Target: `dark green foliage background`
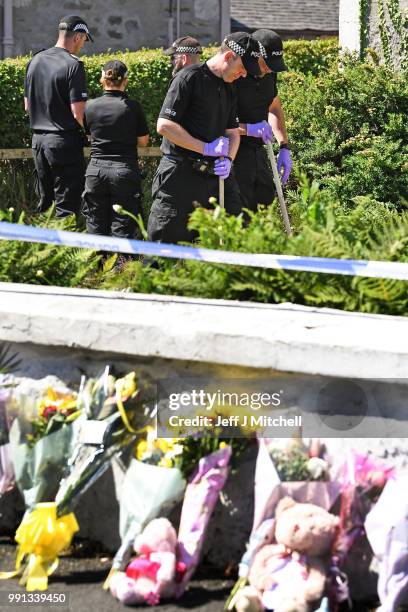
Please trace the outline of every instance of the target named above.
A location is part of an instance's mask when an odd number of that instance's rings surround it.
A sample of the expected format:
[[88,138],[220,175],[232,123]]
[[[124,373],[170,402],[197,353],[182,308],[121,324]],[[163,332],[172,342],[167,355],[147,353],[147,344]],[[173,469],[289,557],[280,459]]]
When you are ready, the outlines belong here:
[[[109,59],[115,57],[125,62],[129,70],[128,94],[140,100],[144,108],[152,135],[155,135],[155,127],[158,114],[168,86],[171,70],[168,58],[159,50],[142,50],[136,52],[96,55],[82,58],[86,69],[90,97],[95,97],[101,94],[100,79],[102,66]],[[30,57],[19,57],[21,58],[0,61],[0,104],[2,119],[0,123],[0,148],[18,148],[30,145],[30,138],[28,120],[24,112],[23,98],[25,69]],[[291,71],[316,74],[328,67],[337,57],[337,39],[310,41],[289,41],[285,43],[285,59]],[[204,58],[211,56],[216,49],[206,48]]]

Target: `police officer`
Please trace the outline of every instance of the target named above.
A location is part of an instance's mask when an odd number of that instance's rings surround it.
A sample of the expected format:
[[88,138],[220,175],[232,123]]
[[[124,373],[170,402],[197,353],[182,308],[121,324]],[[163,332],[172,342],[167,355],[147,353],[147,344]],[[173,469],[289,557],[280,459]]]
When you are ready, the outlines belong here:
[[275,187],[270,163],[263,145],[272,141],[274,134],[280,146],[277,162],[279,173],[283,170],[282,183],[286,184],[292,167],[292,163],[285,123],[284,114],[277,90],[277,73],[287,70],[283,57],[283,47],[281,37],[271,30],[261,29],[251,34],[259,43],[261,55],[259,62],[261,74],[257,76],[250,76],[246,79],[240,79],[236,82],[238,115],[240,124],[241,143],[235,162],[235,170],[244,206],[254,212],[259,204],[270,204],[275,194]]
[[87,98],[86,80],[84,66],[77,56],[87,40],[93,40],[86,23],[80,16],[71,15],[60,19],[58,40],[55,46],[37,53],[27,65],[25,84],[25,109],[29,113],[30,123],[33,133],[32,144],[39,196],[38,211],[43,212],[47,210],[55,199],[57,216],[63,217],[73,213],[79,213],[83,188],[83,177],[85,165],[83,153],[84,136],[82,130],[84,109]]
[[163,52],[165,55],[169,56],[173,67],[172,74],[173,77],[183,68],[200,63],[200,57],[202,53],[202,48],[198,40],[190,36],[185,36],[175,40],[171,46]]
[[194,236],[187,228],[188,218],[192,211],[194,201],[206,206],[210,197],[219,197],[219,177],[225,180],[225,205],[227,212],[236,213],[241,209],[241,202],[235,178],[231,174],[231,167],[239,146],[239,126],[236,114],[236,98],[231,83],[248,72],[259,74],[259,46],[248,33],[237,32],[226,37],[218,53],[206,62],[180,71],[173,79],[163,104],[157,124],[157,130],[163,137],[162,149],[163,155],[152,185],[153,202],[148,223],[148,235],[150,240],[169,242],[190,241]]
[[117,213],[112,206],[116,204],[121,205],[125,210],[136,216],[141,213],[141,180],[138,162],[137,146],[147,146],[149,140],[147,123],[141,106],[138,101],[128,98],[125,90],[128,83],[128,71],[126,65],[118,60],[110,60],[103,66],[101,82],[104,91],[101,97],[89,101],[86,105],[84,120],[85,129],[91,136],[91,158],[86,173],[83,210],[86,220],[86,225],[88,233],[133,238],[137,222],[129,216]]

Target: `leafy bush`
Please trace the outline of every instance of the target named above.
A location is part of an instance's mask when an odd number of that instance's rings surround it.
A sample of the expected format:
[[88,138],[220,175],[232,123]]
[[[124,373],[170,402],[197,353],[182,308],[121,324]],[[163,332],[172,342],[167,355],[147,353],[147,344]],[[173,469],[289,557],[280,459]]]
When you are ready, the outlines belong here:
[[[397,261],[408,262],[408,213],[400,214],[382,202],[364,197],[358,199],[354,209],[346,210],[338,203],[332,203],[327,193],[321,190],[316,182],[310,184],[303,175],[297,204],[292,206],[293,236],[289,238],[285,235],[277,204],[252,214],[248,225],[244,225],[242,217],[230,217],[217,207],[214,211],[198,208],[191,217],[190,226],[198,232],[200,246],[212,249],[220,249],[252,253],[277,253],[304,256]],[[290,302],[315,306],[340,308],[345,310],[404,315],[408,313],[408,296],[405,282],[392,280],[299,272],[204,263],[196,261],[179,261],[160,259],[157,269],[136,262],[129,264],[120,276],[112,272],[106,275],[102,287],[109,289],[129,289],[136,292],[171,294],[210,298],[246,300],[270,303]]]
[[[406,283],[402,281],[267,269],[158,258],[156,267],[137,260],[125,264],[113,255],[101,266],[100,256],[93,251],[30,243],[5,241],[0,251],[0,281],[134,291],[144,293],[172,294],[210,298],[246,300],[269,303],[290,302],[314,306],[339,308],[346,310],[399,315],[406,315],[408,311],[408,298]],[[255,253],[279,253],[291,255],[408,262],[408,213],[400,213],[387,204],[368,197],[357,198],[354,208],[346,209],[337,202],[333,203],[329,194],[315,182],[310,184],[304,175],[298,178],[301,187],[291,208],[291,215],[294,232],[291,238],[286,237],[276,203],[255,213],[251,213],[249,223],[245,224],[242,217],[227,216],[220,208],[211,209],[197,208],[191,217],[190,226],[197,231],[200,247]],[[73,230],[73,222],[69,219],[59,221],[51,220],[51,214],[37,218],[40,225],[69,230]],[[0,219],[12,220],[11,213],[0,213]]]
[[[87,285],[91,286],[92,278],[98,278],[100,257],[90,250],[68,248],[55,245],[6,240],[1,242],[0,253],[0,282],[12,282],[27,283],[37,285],[55,285],[69,287],[79,287],[87,277]],[[75,231],[75,223],[73,217],[61,220],[51,220],[52,208],[47,215],[38,216],[37,224],[46,227],[70,231]],[[14,211],[0,211],[0,221],[6,221],[23,223],[25,219],[24,212],[18,217]]]
[[310,75],[283,75],[280,93],[285,111],[288,129],[297,165],[309,175],[320,181],[323,188],[327,189],[334,199],[339,199],[344,205],[353,205],[354,197],[366,195],[401,207],[408,196],[408,123],[406,119],[408,111],[408,82],[404,74],[397,74],[384,67],[358,61],[351,57],[345,58],[341,70],[335,64],[326,72],[316,78]]
[[[141,50],[136,52],[105,54],[83,57],[86,70],[90,97],[97,97],[101,92],[99,81],[103,64],[109,59],[115,57],[125,62],[129,69],[129,81],[128,94],[140,100],[146,113],[151,133],[154,137],[157,117],[167,90],[171,74],[169,59],[159,50]],[[31,145],[28,120],[24,112],[23,103],[24,73],[29,57],[0,61],[0,80],[2,85],[0,92],[0,106],[2,110],[2,121],[0,125],[0,148],[17,148]],[[285,56],[290,70],[298,72],[316,74],[328,68],[337,56],[337,38],[318,41],[289,41],[285,43]],[[208,58],[216,49],[207,47],[204,54],[204,59]]]

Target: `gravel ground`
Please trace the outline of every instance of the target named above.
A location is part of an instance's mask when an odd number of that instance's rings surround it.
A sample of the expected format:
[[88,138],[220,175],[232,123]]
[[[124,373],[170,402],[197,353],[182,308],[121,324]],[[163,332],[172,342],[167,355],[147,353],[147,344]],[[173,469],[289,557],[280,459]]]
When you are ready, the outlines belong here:
[[[17,578],[0,582],[0,612],[24,612],[116,612],[134,609],[155,612],[174,612],[178,610],[193,610],[197,612],[221,612],[235,580],[227,578],[204,567],[200,567],[188,590],[180,600],[167,602],[162,605],[148,608],[144,606],[126,608],[101,588],[110,568],[111,558],[91,546],[86,542],[76,544],[72,557],[68,555],[61,558],[59,567],[49,580],[49,593],[66,594],[69,604],[56,606],[48,603],[41,606],[32,604],[16,605],[5,605],[6,597],[3,593],[25,593],[24,587],[19,586]],[[0,571],[8,571],[14,568],[16,548],[10,537],[0,537]],[[354,604],[351,610],[346,606],[340,608],[338,612],[374,612],[379,603],[374,601],[366,604]],[[408,608],[403,608],[400,612],[408,612]]]
[[[90,552],[86,550],[80,551],[76,550],[76,557],[63,557],[57,570],[50,578],[49,585],[49,593],[63,593],[67,595],[69,600],[69,606],[47,604],[42,606],[30,604],[6,606],[4,596],[1,592],[14,593],[24,593],[25,589],[19,585],[17,579],[11,579],[7,581],[0,581],[0,608],[1,612],[11,611],[40,612],[62,612],[66,610],[73,612],[114,612],[119,611],[123,612],[127,609],[109,594],[102,589],[102,584],[109,571],[111,559],[98,554],[89,556]],[[148,608],[153,612],[173,612],[177,610],[194,610],[198,612],[220,612],[234,582],[232,579],[223,579],[218,576],[207,577],[202,568],[196,578],[191,583],[189,589],[181,599],[176,602],[167,602],[162,605]],[[0,571],[13,570],[15,558],[15,547],[9,539],[0,538]],[[146,606],[132,609],[147,609]]]

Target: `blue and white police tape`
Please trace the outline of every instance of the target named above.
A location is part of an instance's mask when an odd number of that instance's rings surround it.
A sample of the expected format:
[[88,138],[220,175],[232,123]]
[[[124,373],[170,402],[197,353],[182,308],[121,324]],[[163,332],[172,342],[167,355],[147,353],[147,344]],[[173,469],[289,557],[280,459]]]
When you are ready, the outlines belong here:
[[221,264],[238,265],[263,268],[359,276],[404,280],[408,280],[408,263],[340,259],[267,254],[256,254],[216,250],[194,247],[134,240],[63,231],[4,222],[0,222],[0,239],[7,240],[16,240],[92,249],[111,252],[193,260]]

